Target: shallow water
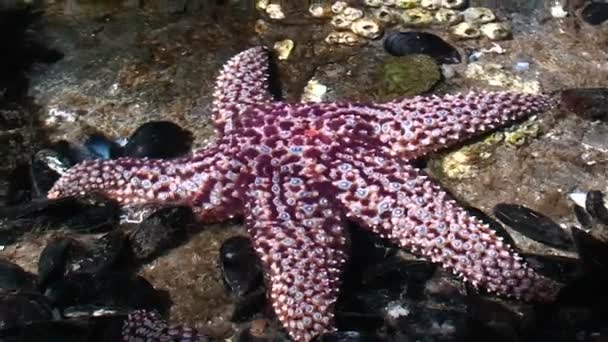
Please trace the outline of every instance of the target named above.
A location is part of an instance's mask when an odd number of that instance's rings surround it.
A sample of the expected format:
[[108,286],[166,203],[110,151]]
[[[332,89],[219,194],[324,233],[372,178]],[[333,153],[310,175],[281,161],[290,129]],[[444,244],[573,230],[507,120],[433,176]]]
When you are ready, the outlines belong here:
[[[4,129],[0,134],[2,162],[0,186],[7,187],[7,174],[47,142],[63,139],[80,143],[93,133],[101,133],[113,139],[126,138],[140,125],[151,120],[170,120],[194,133],[194,147],[205,146],[214,136],[210,116],[214,77],[227,59],[248,47],[261,44],[271,47],[279,40],[290,39],[296,44],[288,58],[276,62],[282,97],[290,101],[299,101],[308,82],[313,78],[328,88],[322,100],[374,101],[378,84],[377,66],[387,61],[381,38],[369,40],[360,37],[361,43],[353,47],[328,44],[323,40],[332,29],[328,19],[311,18],[306,5],[285,0],[270,2],[282,4],[286,18],[275,20],[256,8],[253,1],[168,1],[160,0],[96,1],[60,0],[46,4],[37,4],[46,12],[37,28],[37,37],[47,45],[62,52],[65,56],[55,63],[38,65],[26,74],[29,80],[28,96],[16,102],[33,122],[18,128]],[[490,144],[481,139],[455,149],[433,155],[427,165],[428,171],[459,200],[489,213],[497,203],[520,203],[547,215],[564,227],[577,224],[567,193],[577,189],[607,190],[608,126],[607,122],[586,120],[568,112],[558,110],[538,115],[530,123],[536,133],[516,132],[525,136],[523,143],[509,144],[505,140]],[[413,29],[439,34],[463,54],[463,63],[442,68],[444,77],[430,92],[440,94],[475,90],[510,90],[530,92],[552,92],[570,88],[605,87],[608,76],[608,25],[590,26],[577,17],[580,5],[572,1],[563,8],[570,14],[563,18],[552,17],[549,11],[555,1],[506,1],[472,0],[471,5],[494,8],[499,20],[513,25],[513,39],[494,41],[485,38],[461,40],[447,33],[449,29],[441,25]],[[209,329],[217,337],[231,337],[240,326],[231,324],[228,320],[234,301],[224,292],[218,262],[218,250],[225,238],[245,232],[240,222],[204,227],[186,243],[165,253],[142,267],[139,272],[155,286],[170,291],[173,302],[170,312],[171,320]],[[53,234],[29,234],[0,251],[0,257],[10,260],[35,273],[40,251]],[[573,255],[554,250],[510,230],[520,249],[537,253]],[[500,131],[507,136],[523,125]],[[386,32],[404,29],[397,27],[385,27]]]

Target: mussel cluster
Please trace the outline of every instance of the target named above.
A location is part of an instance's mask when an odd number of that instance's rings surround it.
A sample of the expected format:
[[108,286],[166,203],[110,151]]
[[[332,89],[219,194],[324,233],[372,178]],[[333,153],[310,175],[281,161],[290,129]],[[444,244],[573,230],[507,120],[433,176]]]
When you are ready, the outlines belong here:
[[[170,301],[167,293],[156,289],[144,278],[136,274],[137,267],[166,250],[184,241],[194,220],[192,209],[185,207],[148,208],[147,213],[135,224],[127,225],[127,230],[118,228],[126,216],[117,203],[98,194],[49,200],[45,195],[57,178],[71,166],[84,160],[95,158],[115,158],[121,156],[160,158],[176,157],[189,151],[191,140],[189,132],[170,122],[150,122],[143,125],[122,145],[100,135],[94,135],[81,145],[62,141],[51,144],[34,154],[29,162],[17,167],[12,173],[0,207],[0,246],[4,248],[32,235],[53,231],[39,257],[36,275],[27,272],[16,264],[0,259],[0,335],[3,341],[110,341],[133,340],[152,335],[178,339],[191,336],[191,341],[207,341],[206,337],[193,330],[181,327],[170,327],[161,318],[167,311]],[[170,136],[177,143],[168,145],[160,142]],[[142,335],[142,322],[147,322],[151,329]]]
[[[605,219],[606,203],[594,192],[589,192],[584,210],[595,224],[592,232],[583,227],[564,228],[543,214],[521,205],[502,203],[494,207],[494,214],[501,222],[475,208],[468,208],[469,212],[486,223],[510,244],[516,246],[513,238],[503,224],[532,240],[559,251],[556,255],[520,253],[533,268],[565,285],[555,303],[548,304],[526,303],[514,300],[493,297],[464,285],[433,264],[404,254],[398,247],[390,245],[355,227],[351,227],[352,258],[345,276],[341,297],[337,305],[336,316],[339,331],[318,337],[317,341],[580,341],[600,341],[608,337],[607,313],[608,299],[605,289],[608,284],[608,241],[596,236],[608,223]],[[247,239],[235,236],[224,243],[221,253],[225,284],[238,301],[232,319],[236,323],[254,319],[239,335],[238,341],[271,341],[277,333],[268,325],[259,324],[265,298],[260,266]]]

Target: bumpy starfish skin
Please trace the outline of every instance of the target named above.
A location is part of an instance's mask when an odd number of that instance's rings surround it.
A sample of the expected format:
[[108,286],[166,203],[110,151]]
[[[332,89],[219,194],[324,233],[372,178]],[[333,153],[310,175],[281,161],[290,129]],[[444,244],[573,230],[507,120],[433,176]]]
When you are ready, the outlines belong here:
[[161,318],[159,314],[153,311],[135,310],[129,314],[122,327],[123,342],[160,342],[164,341],[199,342],[208,342],[209,338],[198,330],[178,325],[170,326]]
[[341,103],[294,103],[274,102],[267,90],[267,54],[264,48],[252,48],[236,56],[228,62],[218,78],[214,102],[214,117],[219,137],[213,146],[176,160],[123,159],[86,162],[71,169],[58,181],[49,194],[51,198],[100,191],[124,204],[156,202],[190,204],[202,221],[218,220],[244,214],[249,233],[267,271],[272,305],[280,321],[295,341],[307,341],[317,334],[333,330],[333,307],[338,295],[341,269],[347,259],[347,234],[344,227],[345,220],[351,220],[417,254],[439,263],[472,284],[508,296],[530,300],[550,300],[557,293],[557,284],[535,272],[485,224],[467,213],[420,170],[411,165],[412,160],[533,113],[545,111],[554,104],[547,96],[496,92],[438,97],[419,97],[380,104]]

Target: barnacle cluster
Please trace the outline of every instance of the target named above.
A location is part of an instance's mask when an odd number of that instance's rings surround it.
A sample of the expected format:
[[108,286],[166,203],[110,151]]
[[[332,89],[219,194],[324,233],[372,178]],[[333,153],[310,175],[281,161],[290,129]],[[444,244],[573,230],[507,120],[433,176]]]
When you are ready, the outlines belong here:
[[433,26],[446,27],[455,38],[462,39],[469,39],[485,37],[491,40],[500,40],[510,38],[512,29],[508,23],[498,21],[495,15],[490,9],[482,7],[467,7],[467,2],[463,0],[363,0],[363,6],[357,6],[351,1],[342,1],[312,0],[309,9],[310,15],[320,18],[329,18],[331,26],[336,30],[330,33],[326,39],[327,43],[334,43],[354,45],[354,40],[361,40],[376,39],[382,36],[385,28],[420,28]]
[[[308,9],[311,17],[327,19],[333,30],[325,38],[326,43],[353,46],[382,37],[386,28],[404,29],[409,28],[441,27],[446,28],[457,39],[473,39],[483,37],[493,40],[502,40],[511,37],[511,28],[508,23],[498,21],[492,10],[484,7],[467,7],[467,1],[463,0],[367,0],[359,1],[335,0],[310,0]],[[256,5],[257,9],[265,12],[269,19],[280,20],[286,18],[279,0],[257,0]]]

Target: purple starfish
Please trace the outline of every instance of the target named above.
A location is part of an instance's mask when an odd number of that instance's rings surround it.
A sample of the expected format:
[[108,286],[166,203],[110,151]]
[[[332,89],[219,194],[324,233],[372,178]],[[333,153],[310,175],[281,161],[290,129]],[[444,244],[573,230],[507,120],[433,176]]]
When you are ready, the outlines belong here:
[[559,285],[536,273],[485,224],[465,211],[422,171],[410,164],[412,160],[533,113],[548,110],[554,101],[546,96],[503,92],[411,98],[376,104],[346,103],[295,103],[275,102],[267,89],[267,50],[258,47],[244,51],[227,62],[218,78],[214,98],[214,118],[219,138],[215,143],[186,157],[172,160],[128,159],[88,161],[72,168],[50,189],[49,198],[82,194],[91,191],[101,192],[125,205],[143,203],[186,204],[191,206],[201,221],[208,222],[244,214],[249,233],[265,267],[269,283],[271,301],[279,320],[295,341],[307,341],[317,334],[334,330],[333,307],[338,296],[342,268],[347,259],[348,240],[344,222],[349,220],[419,255],[441,264],[471,284],[499,294],[529,300],[552,300]]

